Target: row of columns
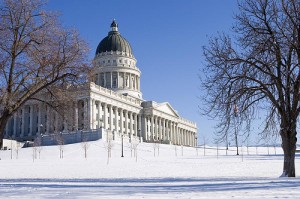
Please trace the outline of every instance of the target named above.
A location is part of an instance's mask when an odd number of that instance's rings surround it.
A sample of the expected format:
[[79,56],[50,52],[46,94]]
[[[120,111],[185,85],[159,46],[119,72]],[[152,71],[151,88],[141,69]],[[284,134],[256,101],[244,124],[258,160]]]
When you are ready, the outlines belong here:
[[169,141],[173,144],[191,146],[196,146],[196,133],[181,127],[178,123],[158,116],[151,116],[143,117],[145,126],[141,127],[142,119],[140,114],[135,112],[124,109],[107,103],[101,102],[92,98],[88,98],[75,102],[64,116],[64,121],[59,114],[50,108],[42,104],[30,105],[25,106],[19,111],[9,120],[5,130],[5,136],[14,138],[19,137],[32,137],[40,133],[49,133],[57,131],[71,131],[81,129],[89,130],[102,127],[120,134],[128,135],[129,137],[133,136],[144,137],[145,141]]
[[[58,113],[53,114],[50,108],[40,103],[32,105],[25,105],[10,118],[6,126],[5,133],[5,137],[20,138],[24,138],[29,139],[34,138],[37,134],[50,132],[52,130],[62,130],[59,128],[60,120]],[[52,124],[51,122],[52,119]]]
[[83,111],[84,122],[83,129],[96,129],[102,127],[108,130],[114,131],[119,134],[124,134],[130,136],[140,136],[139,132],[141,129],[141,118],[139,114],[107,103],[101,102],[97,100],[91,98],[91,99],[83,99],[84,105]]
[[[106,88],[123,88],[123,89],[127,88],[140,91],[140,77],[137,75],[129,73],[123,72],[103,72],[105,73],[100,73],[96,75],[96,78],[95,83],[99,85]],[[114,79],[114,75],[112,74],[115,74],[116,79]],[[117,85],[113,85],[115,80],[116,84]],[[107,75],[105,74],[109,74],[107,79]],[[123,77],[123,78],[121,82],[121,77]]]
[[196,133],[183,128],[180,128],[177,122],[172,121],[164,118],[159,117],[154,115],[155,116],[144,117],[145,121],[144,122],[146,125],[145,133],[146,141],[169,141],[173,144],[180,145],[192,146],[196,146]]

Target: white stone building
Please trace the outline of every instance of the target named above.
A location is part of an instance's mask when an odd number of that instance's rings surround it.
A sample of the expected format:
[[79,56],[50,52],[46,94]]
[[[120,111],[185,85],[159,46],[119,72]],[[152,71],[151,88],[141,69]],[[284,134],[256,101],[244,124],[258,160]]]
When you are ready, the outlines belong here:
[[195,123],[187,120],[180,117],[176,110],[173,109],[169,103],[157,103],[153,101],[144,101],[142,97],[142,93],[140,89],[140,80],[141,72],[136,65],[136,60],[133,54],[131,46],[119,33],[117,24],[114,20],[111,25],[111,30],[105,38],[99,43],[94,60],[94,80],[78,88],[79,92],[76,92],[77,100],[63,117],[46,105],[35,101],[26,103],[9,121],[6,127],[5,133],[5,137],[20,140],[33,140],[38,134],[52,134],[56,132],[70,132],[80,130],[87,130],[102,129],[102,132],[109,131],[118,136],[122,135],[130,139],[133,137],[139,137],[145,142],[159,142],[189,146],[196,146],[197,138],[197,128]]

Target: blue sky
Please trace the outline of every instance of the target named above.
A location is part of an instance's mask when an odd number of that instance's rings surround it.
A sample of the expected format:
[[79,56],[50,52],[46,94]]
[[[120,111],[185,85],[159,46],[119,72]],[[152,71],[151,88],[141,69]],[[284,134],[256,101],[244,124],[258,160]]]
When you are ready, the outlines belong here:
[[47,9],[60,13],[60,20],[64,26],[77,29],[83,38],[88,42],[90,49],[90,60],[94,57],[95,51],[98,44],[108,33],[112,20],[116,19],[118,23],[120,32],[132,46],[134,55],[137,60],[137,65],[140,69],[142,73],[141,80],[141,88],[144,100],[152,100],[158,102],[163,102],[168,101],[174,109],[178,111],[181,116],[197,123],[200,139],[204,133],[208,137],[210,142],[213,142],[214,121],[209,121],[207,117],[199,115],[198,110],[198,106],[203,106],[198,97],[201,92],[198,76],[204,64],[204,59],[202,53],[202,46],[206,45],[209,38],[218,34],[218,32],[230,32],[232,25],[234,22],[233,17],[237,10],[237,2],[233,0],[153,0],[149,1],[135,0],[105,0],[49,0]]

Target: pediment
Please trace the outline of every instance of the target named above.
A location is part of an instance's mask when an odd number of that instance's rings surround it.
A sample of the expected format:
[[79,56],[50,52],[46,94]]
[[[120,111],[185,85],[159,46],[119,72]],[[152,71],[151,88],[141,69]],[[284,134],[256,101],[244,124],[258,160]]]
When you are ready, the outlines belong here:
[[157,110],[170,115],[175,117],[179,117],[179,115],[176,110],[172,108],[172,107],[169,103],[165,102],[167,103],[163,103],[159,104],[155,107],[153,107]]

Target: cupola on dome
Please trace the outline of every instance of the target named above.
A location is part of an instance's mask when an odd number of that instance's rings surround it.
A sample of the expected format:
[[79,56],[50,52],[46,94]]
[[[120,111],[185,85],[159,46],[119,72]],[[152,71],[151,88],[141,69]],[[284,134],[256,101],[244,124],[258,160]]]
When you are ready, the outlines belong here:
[[111,31],[107,34],[109,35],[103,39],[99,44],[96,50],[96,55],[100,53],[105,52],[115,51],[124,52],[128,54],[132,55],[132,50],[130,45],[125,38],[124,39],[118,31],[118,26],[115,20],[113,20],[113,21],[110,27],[111,27]]

